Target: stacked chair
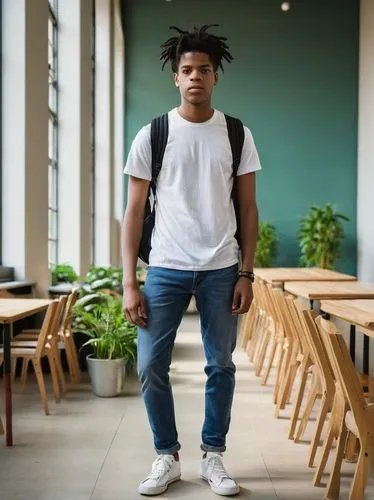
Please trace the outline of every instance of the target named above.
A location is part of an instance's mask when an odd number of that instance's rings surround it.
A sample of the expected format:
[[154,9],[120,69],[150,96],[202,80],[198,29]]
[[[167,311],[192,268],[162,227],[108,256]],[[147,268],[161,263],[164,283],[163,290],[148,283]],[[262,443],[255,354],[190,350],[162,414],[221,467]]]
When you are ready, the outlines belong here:
[[[75,289],[69,296],[62,296],[58,299],[51,301],[47,309],[41,329],[24,329],[12,339],[12,352],[11,350],[13,377],[15,377],[17,360],[22,360],[21,381],[23,389],[27,383],[28,369],[31,362],[35,374],[42,403],[45,414],[49,415],[49,409],[44,377],[42,369],[42,359],[47,358],[50,370],[54,399],[59,403],[61,395],[67,393],[67,386],[61,360],[61,349],[65,349],[71,384],[78,384],[82,378],[76,349],[71,328],[72,318],[72,309],[77,299],[78,293]],[[0,366],[3,361],[3,352],[0,348]]]
[[[316,467],[312,484],[320,487],[329,457],[333,458],[333,466],[330,473],[324,498],[331,500],[339,498],[341,466],[343,459],[350,462],[357,462],[349,500],[363,500],[369,471],[374,470],[374,404],[367,404],[365,388],[369,385],[367,376],[362,376],[356,371],[344,339],[333,324],[305,306],[301,300],[287,294],[282,289],[273,287],[260,279],[256,279],[254,286],[254,300],[248,314],[242,319],[239,342],[254,365],[255,375],[260,378],[263,385],[268,383],[270,373],[274,370],[274,384],[273,399],[276,419],[287,406],[292,405],[292,409],[288,437],[297,443],[302,439],[308,426],[314,425],[313,434],[306,462],[308,467]],[[318,404],[316,422],[311,422],[311,413]]]

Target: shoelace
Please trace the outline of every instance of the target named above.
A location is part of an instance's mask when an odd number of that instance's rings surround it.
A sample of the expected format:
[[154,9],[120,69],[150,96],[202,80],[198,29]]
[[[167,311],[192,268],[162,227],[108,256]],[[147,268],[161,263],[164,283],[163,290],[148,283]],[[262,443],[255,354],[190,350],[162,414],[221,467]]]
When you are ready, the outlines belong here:
[[165,472],[169,472],[171,468],[171,464],[167,457],[159,456],[154,463],[152,467],[152,471],[150,475],[149,474],[148,479],[154,479],[156,480],[160,478]]
[[222,479],[231,479],[229,475],[227,473],[222,462],[221,458],[217,456],[214,456],[209,458],[209,464],[211,467],[212,474],[215,473]]

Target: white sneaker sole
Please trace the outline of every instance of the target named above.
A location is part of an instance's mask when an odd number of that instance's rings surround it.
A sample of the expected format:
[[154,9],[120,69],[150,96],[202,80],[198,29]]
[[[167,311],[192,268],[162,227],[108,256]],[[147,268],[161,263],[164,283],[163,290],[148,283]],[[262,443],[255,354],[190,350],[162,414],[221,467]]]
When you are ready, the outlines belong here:
[[202,475],[200,475],[200,478],[207,482],[210,486],[213,492],[218,495],[223,496],[235,496],[239,494],[240,493],[240,489],[238,485],[237,484],[235,488],[219,488],[214,486],[209,480],[209,479]]
[[141,495],[148,496],[156,496],[161,494],[165,492],[171,484],[180,480],[182,476],[179,476],[172,479],[166,484],[162,486],[156,487],[151,488],[144,485],[140,485],[138,489],[138,491]]

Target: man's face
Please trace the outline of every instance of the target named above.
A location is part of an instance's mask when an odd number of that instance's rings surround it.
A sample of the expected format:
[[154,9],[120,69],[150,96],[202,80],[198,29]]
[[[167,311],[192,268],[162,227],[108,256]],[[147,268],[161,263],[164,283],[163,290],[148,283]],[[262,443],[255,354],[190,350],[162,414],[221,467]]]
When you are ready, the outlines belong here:
[[214,70],[211,60],[207,54],[199,52],[189,52],[182,55],[179,66],[178,71],[174,76],[176,85],[180,88],[181,94],[185,101],[195,105],[201,105],[210,102],[212,91],[218,80],[218,74]]

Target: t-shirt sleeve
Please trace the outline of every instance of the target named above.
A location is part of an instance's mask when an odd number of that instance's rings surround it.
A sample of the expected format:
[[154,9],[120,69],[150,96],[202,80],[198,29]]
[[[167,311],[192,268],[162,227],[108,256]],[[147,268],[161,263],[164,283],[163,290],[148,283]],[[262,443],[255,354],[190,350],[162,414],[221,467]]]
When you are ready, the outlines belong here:
[[146,180],[151,181],[152,177],[152,157],[150,135],[150,124],[141,129],[136,136],[131,146],[124,171],[125,174],[131,176]]
[[243,175],[257,171],[261,170],[261,166],[257,150],[254,141],[252,134],[248,128],[244,127],[245,134],[241,160],[238,170],[237,174],[238,176]]

